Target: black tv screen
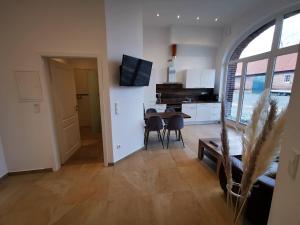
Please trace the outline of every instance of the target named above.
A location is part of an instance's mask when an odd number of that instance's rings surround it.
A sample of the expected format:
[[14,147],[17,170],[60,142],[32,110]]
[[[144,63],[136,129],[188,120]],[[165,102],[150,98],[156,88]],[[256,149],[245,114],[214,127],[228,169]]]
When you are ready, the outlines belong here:
[[120,67],[120,86],[148,86],[149,84],[150,77],[152,66],[152,62],[151,62],[126,55],[123,55],[122,61],[122,65]]

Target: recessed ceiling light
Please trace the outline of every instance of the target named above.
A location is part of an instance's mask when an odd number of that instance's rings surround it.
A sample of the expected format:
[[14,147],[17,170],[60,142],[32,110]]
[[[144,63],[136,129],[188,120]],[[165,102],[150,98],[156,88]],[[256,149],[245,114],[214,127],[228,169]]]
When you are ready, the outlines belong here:
[[200,17],[198,16],[197,15],[196,20],[200,20]]
[[217,18],[215,18],[214,21],[216,22],[220,19]]
[[158,17],[161,15],[158,13],[155,15]]
[[181,19],[179,18],[181,17],[179,13],[177,16],[177,19]]

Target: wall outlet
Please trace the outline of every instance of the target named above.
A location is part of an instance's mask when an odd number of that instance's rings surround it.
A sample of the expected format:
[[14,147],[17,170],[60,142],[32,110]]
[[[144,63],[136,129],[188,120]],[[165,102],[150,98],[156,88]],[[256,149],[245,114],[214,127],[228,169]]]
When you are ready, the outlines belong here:
[[117,144],[117,149],[120,149],[121,147],[121,145],[119,144]]
[[35,103],[34,105],[33,103],[33,109],[34,113],[40,113],[40,104],[39,103]]
[[292,155],[289,161],[288,168],[288,172],[292,179],[295,179],[297,174],[298,169],[300,161],[300,152],[295,149],[292,150]]

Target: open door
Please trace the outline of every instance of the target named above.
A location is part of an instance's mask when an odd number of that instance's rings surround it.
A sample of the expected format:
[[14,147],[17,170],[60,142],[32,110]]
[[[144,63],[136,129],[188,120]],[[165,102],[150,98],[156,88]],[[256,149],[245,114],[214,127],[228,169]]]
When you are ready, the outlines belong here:
[[76,97],[76,92],[75,85],[73,68],[66,64],[55,61],[51,59],[49,60],[52,90],[54,101],[55,116],[56,122],[57,132],[61,161],[63,164],[79,147],[80,149],[81,144],[78,115],[78,109]]

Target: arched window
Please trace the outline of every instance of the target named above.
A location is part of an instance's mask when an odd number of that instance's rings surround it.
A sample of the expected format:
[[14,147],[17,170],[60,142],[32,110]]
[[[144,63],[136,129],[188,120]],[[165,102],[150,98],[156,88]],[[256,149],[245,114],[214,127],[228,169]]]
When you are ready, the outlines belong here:
[[254,107],[262,92],[267,88],[271,89],[270,94],[278,100],[279,111],[288,105],[295,70],[300,39],[300,31],[298,28],[300,25],[300,10],[299,10],[274,19],[251,34],[238,45],[234,50],[229,60],[227,67],[225,96],[226,104],[226,115],[227,119],[243,124],[248,122],[251,117]]

